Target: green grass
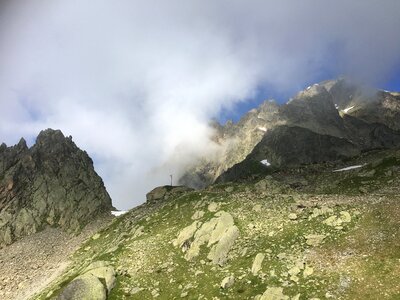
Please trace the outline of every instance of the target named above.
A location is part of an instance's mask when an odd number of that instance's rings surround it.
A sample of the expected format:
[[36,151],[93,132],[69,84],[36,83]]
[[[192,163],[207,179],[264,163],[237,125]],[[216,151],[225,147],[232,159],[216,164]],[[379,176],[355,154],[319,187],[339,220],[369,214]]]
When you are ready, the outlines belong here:
[[[127,270],[128,275],[117,275],[117,282],[108,299],[153,299],[152,290],[159,289],[159,299],[179,299],[182,293],[187,292],[185,299],[199,299],[199,295],[203,295],[203,299],[250,299],[272,286],[283,287],[284,294],[292,297],[300,293],[302,299],[318,298],[323,299],[330,293],[337,299],[400,299],[398,280],[400,273],[400,201],[396,195],[388,193],[384,197],[380,194],[374,195],[374,191],[380,191],[384,188],[394,188],[390,180],[396,180],[396,174],[386,177],[386,172],[400,165],[399,153],[391,151],[367,153],[359,158],[347,161],[345,165],[354,165],[369,161],[369,165],[360,170],[342,173],[332,173],[332,170],[342,166],[328,164],[309,166],[283,174],[273,174],[275,179],[281,176],[283,183],[268,179],[267,190],[259,191],[254,180],[248,182],[219,184],[202,191],[193,191],[158,204],[144,205],[115,220],[112,224],[100,232],[100,236],[97,240],[90,239],[72,256],[74,268],[43,294],[53,289],[55,295],[89,263],[98,260],[108,260],[115,268]],[[214,213],[207,211],[207,205],[212,202],[220,203],[220,209],[230,213],[241,233],[230,252],[228,264],[222,267],[212,265],[207,261],[208,247],[203,244],[199,256],[187,262],[181,250],[173,246],[171,242],[183,228],[193,223],[192,216],[197,210],[203,210],[206,214],[198,221],[205,222],[214,217]],[[299,281],[295,284],[286,274],[296,261],[303,260],[315,270],[313,274],[306,278],[299,274]],[[338,215],[342,211],[348,211],[352,217],[352,222],[343,225],[343,229],[338,230],[323,223],[330,215]],[[308,186],[292,189],[285,181],[285,176],[302,176],[309,182]],[[266,254],[261,271],[256,277],[250,271],[255,256],[260,252]],[[305,237],[309,234],[325,234],[324,242],[317,246],[307,246]],[[334,210],[330,214],[309,218],[315,208],[326,205]],[[235,282],[231,288],[225,290],[220,288],[221,280],[230,274],[234,274]],[[131,229],[143,226],[143,235],[133,237]],[[364,185],[373,192],[364,196],[358,189]],[[289,220],[288,215],[294,211],[298,217],[295,221]],[[293,205],[299,201],[305,205],[302,209],[296,209]],[[370,177],[359,176],[372,170],[376,172]],[[134,287],[144,288],[139,293],[131,294]],[[286,254],[286,258],[276,258],[281,253]],[[227,187],[234,189],[227,193]],[[241,254],[246,247],[247,254]],[[254,211],[257,204],[261,208]],[[185,288],[189,283],[193,287]],[[114,246],[114,251],[107,253]],[[45,299],[43,295],[38,299]]]

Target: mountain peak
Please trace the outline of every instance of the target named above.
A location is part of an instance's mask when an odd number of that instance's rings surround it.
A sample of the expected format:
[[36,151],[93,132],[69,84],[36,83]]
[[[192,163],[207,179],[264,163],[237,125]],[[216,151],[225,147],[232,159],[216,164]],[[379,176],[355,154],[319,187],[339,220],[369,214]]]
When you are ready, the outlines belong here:
[[68,231],[75,232],[100,215],[109,213],[112,209],[111,200],[105,188],[102,180],[95,172],[92,161],[85,151],[80,150],[70,139],[65,137],[60,130],[48,129],[40,132],[34,146],[28,149],[25,139],[21,138],[18,144],[10,148],[2,143],[0,154],[0,220],[7,220],[0,223],[0,247],[5,244],[9,244],[23,236],[31,234],[43,229],[47,226],[53,226],[60,227]]
[[55,143],[59,143],[63,142],[67,139],[66,138],[62,132],[61,130],[56,130],[49,128],[41,131],[38,136],[36,140],[36,144],[43,145],[49,145]]

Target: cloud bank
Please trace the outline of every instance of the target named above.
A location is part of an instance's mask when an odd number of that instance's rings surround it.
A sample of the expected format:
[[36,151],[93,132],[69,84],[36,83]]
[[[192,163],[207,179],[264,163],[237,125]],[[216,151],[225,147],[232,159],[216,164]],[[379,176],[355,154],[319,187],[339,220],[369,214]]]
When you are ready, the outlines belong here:
[[97,171],[103,178],[116,207],[124,209],[143,203],[145,193],[154,186],[169,183],[169,173],[177,178],[185,165],[200,154],[211,150],[208,141],[211,132],[207,125],[209,119],[217,116],[222,109],[234,109],[236,103],[253,97],[261,86],[269,86],[279,91],[284,91],[303,88],[305,84],[325,76],[347,74],[373,84],[381,83],[400,66],[400,41],[398,37],[400,4],[399,0],[331,1],[306,0],[302,1],[214,1],[98,0],[94,1],[62,0],[8,0],[0,3],[0,140],[12,145],[22,136],[32,140],[40,130],[48,127],[60,129],[93,157]]

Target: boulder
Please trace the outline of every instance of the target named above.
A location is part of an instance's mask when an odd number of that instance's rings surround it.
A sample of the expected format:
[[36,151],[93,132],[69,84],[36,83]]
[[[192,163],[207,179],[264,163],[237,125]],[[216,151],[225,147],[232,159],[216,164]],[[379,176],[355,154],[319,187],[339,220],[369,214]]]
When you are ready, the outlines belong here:
[[89,274],[85,274],[87,275],[82,275],[77,277],[64,288],[60,294],[56,299],[59,300],[105,300],[107,295],[105,286],[101,282],[96,276]]
[[189,261],[193,259],[199,255],[201,246],[205,244],[211,249],[207,257],[213,264],[222,265],[226,264],[228,254],[235,241],[239,235],[239,229],[234,224],[233,217],[228,213],[224,211],[221,211],[215,214],[215,217],[204,223],[197,221],[195,221],[190,225],[182,229],[179,233],[177,238],[173,242],[174,247],[181,247],[185,254],[185,259]]
[[260,300],[289,300],[289,297],[283,294],[283,288],[279,287],[268,287],[267,289],[259,299]]
[[234,276],[232,275],[225,277],[222,281],[220,285],[221,288],[224,289],[230,288],[234,283]]
[[116,281],[116,273],[113,267],[107,261],[95,261],[85,268],[83,272],[69,283],[61,292],[57,298],[57,300],[101,300],[105,299],[115,285]]
[[148,193],[146,195],[146,200],[148,203],[155,202],[168,199],[171,195],[177,195],[192,191],[194,190],[185,186],[172,186],[166,185],[164,186],[160,186],[155,188]]
[[254,276],[256,276],[261,269],[262,267],[262,263],[265,257],[266,256],[262,253],[258,253],[255,258],[252,265],[251,271]]
[[207,257],[214,264],[221,266],[225,265],[225,264],[227,260],[227,256],[235,241],[239,236],[239,229],[235,226],[230,226],[225,232],[217,244],[216,244],[211,248],[210,252]]

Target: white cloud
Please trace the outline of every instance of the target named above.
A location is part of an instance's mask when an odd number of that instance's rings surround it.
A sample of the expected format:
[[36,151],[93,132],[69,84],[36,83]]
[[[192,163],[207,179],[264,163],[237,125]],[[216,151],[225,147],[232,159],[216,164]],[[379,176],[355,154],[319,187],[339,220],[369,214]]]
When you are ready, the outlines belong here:
[[89,152],[95,159],[97,170],[103,178],[116,206],[124,209],[143,202],[145,193],[156,185],[168,183],[171,172],[177,177],[184,164],[201,152],[208,150],[208,119],[217,116],[222,108],[231,107],[236,102],[252,95],[258,87],[267,84],[281,90],[298,88],[324,73],[348,73],[364,80],[380,81],[399,64],[400,42],[396,37],[400,22],[398,16],[400,1],[278,1],[142,1],[14,0],[7,0],[0,5],[0,139],[13,144],[22,136],[33,138],[43,127],[61,128],[66,135],[71,134],[78,145]]

